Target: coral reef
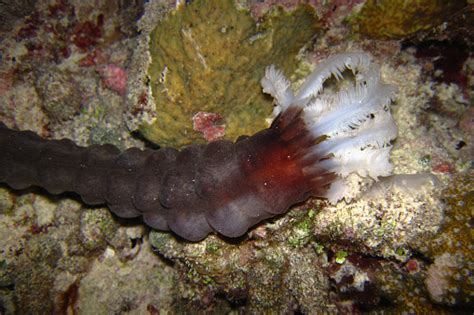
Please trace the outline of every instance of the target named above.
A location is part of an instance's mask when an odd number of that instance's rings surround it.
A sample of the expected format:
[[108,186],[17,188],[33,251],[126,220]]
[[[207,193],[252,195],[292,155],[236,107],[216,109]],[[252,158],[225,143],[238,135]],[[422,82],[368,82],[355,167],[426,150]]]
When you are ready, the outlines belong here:
[[[0,186],[0,313],[42,314],[54,311],[82,314],[99,313],[228,313],[292,313],[303,314],[326,313],[473,313],[472,227],[473,85],[472,28],[468,12],[437,27],[414,33],[413,23],[401,28],[399,22],[388,18],[390,38],[402,36],[402,40],[378,40],[354,35],[355,26],[339,22],[359,14],[365,5],[372,6],[376,1],[311,1],[323,27],[301,56],[303,61],[294,72],[285,72],[292,80],[306,76],[317,63],[336,53],[346,51],[367,51],[380,64],[383,80],[400,88],[392,112],[400,131],[391,154],[395,174],[414,174],[414,178],[398,177],[384,180],[361,198],[349,204],[342,202],[332,206],[315,198],[293,208],[284,216],[265,222],[240,239],[232,241],[214,235],[199,243],[187,243],[171,234],[145,230],[139,222],[128,222],[115,218],[104,208],[86,208],[70,195],[52,197],[39,190],[15,191]],[[105,0],[95,2],[94,6],[87,2],[51,0],[10,2],[0,15],[9,14],[7,23],[1,23],[0,120],[11,127],[33,130],[48,138],[68,137],[83,145],[110,142],[123,148],[145,144],[129,135],[129,131],[154,118],[155,105],[147,86],[148,55],[136,52],[147,47],[134,30],[149,33],[175,6],[168,1],[156,1],[120,6]],[[100,67],[112,65],[124,70],[128,78],[125,98],[107,86]],[[273,9],[278,1],[239,2],[239,6],[249,6],[257,20]],[[55,111],[44,102],[66,98],[77,89],[81,98],[81,103],[62,104],[68,109]],[[78,47],[71,38],[87,40],[85,29],[77,26],[89,21],[90,31],[99,26],[99,14],[104,16],[100,32],[91,32],[90,47]],[[206,131],[223,124],[206,119],[194,136],[202,139]],[[60,89],[40,90],[37,84],[49,78],[64,85]],[[405,22],[413,7],[400,5],[395,8]],[[193,117],[200,111],[224,115],[201,108],[188,115],[189,129],[193,128]],[[387,29],[368,23],[376,36]],[[435,18],[421,25],[437,25]],[[263,112],[257,119],[262,124],[266,117]],[[292,8],[297,1],[282,1]],[[271,113],[271,105],[265,105],[265,113]],[[291,86],[297,91],[301,81]],[[270,59],[262,68],[277,61]],[[263,5],[262,15],[256,15]],[[382,21],[378,14],[374,21]]]

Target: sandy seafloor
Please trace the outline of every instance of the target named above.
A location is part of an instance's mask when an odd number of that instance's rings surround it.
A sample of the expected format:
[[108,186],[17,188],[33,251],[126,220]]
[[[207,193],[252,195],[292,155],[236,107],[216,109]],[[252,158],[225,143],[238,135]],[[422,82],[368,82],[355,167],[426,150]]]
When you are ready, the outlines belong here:
[[[341,202],[334,206],[323,200],[313,199],[290,209],[288,213],[258,225],[242,238],[230,240],[213,235],[198,243],[189,243],[169,233],[152,231],[137,220],[128,221],[115,217],[104,207],[88,207],[72,194],[53,196],[36,187],[18,192],[0,185],[0,314],[103,314],[282,313],[307,314],[338,313],[473,313],[473,250],[472,246],[473,176],[473,111],[472,4],[467,4],[441,21],[434,15],[421,30],[389,33],[380,36],[356,27],[346,18],[359,15],[366,1],[311,1],[321,24],[318,32],[300,53],[302,64],[296,72],[306,71],[331,54],[347,51],[366,51],[381,67],[383,80],[398,87],[397,99],[392,105],[392,114],[399,128],[391,158],[395,175],[380,182],[372,190],[349,203]],[[151,146],[133,129],[153,111],[153,102],[141,95],[146,88],[139,83],[148,59],[138,51],[156,22],[175,9],[172,1],[120,2],[102,1],[20,1],[15,4],[0,3],[0,121],[14,129],[31,130],[48,139],[69,138],[81,145],[111,143],[121,148]],[[249,9],[255,21],[280,1],[249,2],[239,1],[239,6]],[[295,6],[294,1],[282,1],[288,11]]]

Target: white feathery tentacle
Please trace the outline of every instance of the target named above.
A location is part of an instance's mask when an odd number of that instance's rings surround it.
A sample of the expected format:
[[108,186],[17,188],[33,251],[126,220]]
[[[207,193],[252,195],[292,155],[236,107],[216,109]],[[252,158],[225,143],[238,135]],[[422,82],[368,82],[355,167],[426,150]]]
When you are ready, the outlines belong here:
[[378,112],[383,111],[386,106],[390,103],[392,95],[394,91],[391,86],[386,85],[384,86],[380,86],[376,89],[371,89],[360,99],[352,99],[352,97],[338,97],[343,100],[338,100],[338,105],[333,106],[334,110],[321,117],[319,117],[312,122],[309,122],[311,131],[317,135],[325,135],[332,137],[336,135],[356,128],[370,117]]
[[[397,136],[397,127],[390,113],[390,105],[397,91],[396,87],[382,83],[379,66],[370,63],[371,59],[370,55],[363,53],[345,53],[332,56],[320,63],[308,77],[295,95],[291,90],[290,83],[273,65],[268,67],[262,83],[264,92],[271,94],[276,99],[275,115],[291,106],[303,107],[305,123],[315,139],[325,135],[325,140],[313,145],[306,154],[306,158],[317,156],[327,157],[316,164],[308,167],[303,171],[315,173],[324,170],[335,173],[338,177],[330,186],[326,195],[330,202],[334,203],[344,198],[348,201],[360,191],[361,180],[354,180],[354,177],[375,181],[381,176],[388,176],[394,168],[389,160],[392,142]],[[343,72],[347,69],[351,70],[354,76],[354,81],[350,87],[342,88],[335,92],[325,92],[324,84],[332,75],[339,81],[344,81]]]
[[276,101],[278,106],[274,107],[281,111],[285,109],[293,102],[294,98],[293,92],[290,87],[290,83],[281,71],[276,69],[274,65],[270,65],[270,66],[266,68],[265,75],[261,80],[261,84],[263,88],[263,92],[267,93],[273,96]]
[[342,73],[345,69],[349,69],[354,72],[357,70],[366,72],[369,66],[371,58],[368,54],[362,53],[342,53],[330,57],[319,64],[310,76],[309,75],[296,95],[296,99],[303,99],[308,97],[315,96],[321,91],[324,82],[333,75],[342,80]]
[[391,124],[394,120],[388,115],[377,115],[373,122],[371,121],[364,130],[359,132],[355,135],[336,138],[330,138],[325,141],[320,143],[313,151],[315,153],[322,156],[333,154],[337,156],[343,152],[352,151],[356,149],[364,149],[367,147],[380,148],[389,144],[397,135],[397,130],[393,128],[386,128],[386,126]]

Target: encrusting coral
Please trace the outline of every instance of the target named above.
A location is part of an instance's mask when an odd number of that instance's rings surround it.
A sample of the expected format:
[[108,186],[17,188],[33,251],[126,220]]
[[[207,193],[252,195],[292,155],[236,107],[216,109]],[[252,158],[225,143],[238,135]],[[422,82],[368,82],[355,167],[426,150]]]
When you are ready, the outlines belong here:
[[313,9],[308,6],[301,6],[291,12],[285,12],[278,8],[267,14],[263,20],[257,25],[246,10],[237,9],[232,0],[194,1],[190,5],[182,6],[158,23],[149,36],[149,53],[151,61],[147,69],[154,103],[155,118],[148,124],[143,124],[140,130],[147,139],[164,146],[180,147],[194,143],[205,143],[206,140],[199,131],[193,129],[193,119],[198,112],[203,112],[218,115],[221,119],[212,123],[225,127],[224,139],[234,140],[242,134],[250,135],[266,127],[265,120],[271,112],[271,101],[261,93],[258,83],[267,65],[273,63],[279,66],[287,73],[292,73],[296,67],[296,56],[300,50],[316,32],[318,25]]

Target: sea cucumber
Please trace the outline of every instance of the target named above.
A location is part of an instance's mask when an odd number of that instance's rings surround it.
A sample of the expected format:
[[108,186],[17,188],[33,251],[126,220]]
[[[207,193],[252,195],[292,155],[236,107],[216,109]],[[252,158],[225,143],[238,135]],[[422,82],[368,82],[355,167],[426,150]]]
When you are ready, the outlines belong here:
[[[291,90],[289,81],[273,66],[268,67],[262,82],[263,90],[275,98],[275,118],[270,127],[250,136],[242,136],[235,142],[220,140],[204,145],[191,145],[179,151],[171,148],[155,150],[132,148],[122,152],[112,145],[77,146],[70,140],[46,140],[29,131],[14,131],[0,123],[0,181],[15,189],[23,189],[33,185],[42,187],[54,195],[67,191],[78,193],[86,204],[107,204],[111,211],[120,217],[129,218],[142,216],[145,223],[155,229],[172,231],[187,240],[200,241],[213,231],[228,237],[237,237],[246,233],[249,228],[266,219],[285,212],[292,205],[313,196],[328,198],[330,202],[336,202],[349,194],[351,183],[348,179],[351,174],[374,179],[391,174],[392,167],[389,161],[391,142],[396,136],[397,128],[390,114],[389,106],[396,90],[393,86],[382,83],[379,68],[370,62],[370,56],[363,53],[346,53],[333,56],[320,64],[308,78],[296,94]],[[344,86],[326,94],[325,83],[331,76],[349,82],[349,87]],[[344,79],[344,70],[353,71],[353,81]]]

